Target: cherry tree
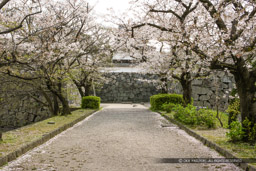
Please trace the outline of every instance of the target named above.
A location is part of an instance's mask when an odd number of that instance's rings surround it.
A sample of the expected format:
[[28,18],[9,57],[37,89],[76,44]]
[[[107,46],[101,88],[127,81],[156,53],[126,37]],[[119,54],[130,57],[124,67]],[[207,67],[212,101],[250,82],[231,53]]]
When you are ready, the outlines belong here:
[[13,52],[13,47],[10,43],[9,38],[10,38],[10,34],[14,34],[15,31],[22,28],[25,24],[27,22],[29,22],[29,18],[40,13],[41,13],[41,7],[40,0],[23,1],[23,0],[14,1],[8,0],[3,0],[0,4],[0,11],[1,9],[0,18],[0,49],[0,67],[6,66],[9,65],[17,60],[15,56],[12,52]]
[[[149,25],[165,32],[175,33],[178,29],[178,34],[175,34],[180,43],[180,45],[187,48],[198,56],[200,61],[204,60],[212,62],[211,63],[210,69],[228,70],[234,77],[241,103],[240,104],[242,119],[243,122],[247,117],[251,122],[251,127],[256,123],[255,98],[255,81],[256,77],[255,58],[255,47],[256,43],[255,32],[255,24],[256,2],[240,0],[230,1],[223,0],[219,1],[211,0],[166,0],[164,1],[160,1],[148,2],[144,5],[149,8],[148,12],[148,16],[152,16],[150,22],[145,22],[140,25]],[[248,136],[245,136],[245,140],[248,140]],[[157,21],[156,17],[160,18]],[[138,25],[133,28],[139,27]]]
[[112,49],[110,47],[110,42],[109,30],[100,26],[94,25],[93,27],[89,27],[89,30],[83,32],[78,40],[79,43],[84,52],[83,56],[77,56],[76,61],[69,73],[70,76],[73,82],[76,86],[79,92],[81,97],[88,96],[92,87],[99,83],[103,81],[104,79],[102,72],[100,72],[101,68],[108,63],[112,53]]
[[[10,36],[8,35],[19,29],[23,26],[24,22],[31,16],[41,13],[41,7],[40,2],[39,0],[35,1],[31,0],[32,1],[25,1],[23,2],[21,1],[9,3],[12,0],[3,0],[0,4],[0,22],[1,20],[0,29],[0,68],[12,64],[16,59],[12,52],[13,52],[8,40]],[[2,134],[0,131],[0,141],[2,138]],[[30,12],[25,12],[25,11],[29,11]],[[1,98],[0,101],[2,100]]]
[[62,105],[62,114],[69,114],[70,112],[68,101],[65,95],[65,85],[68,79],[68,71],[71,65],[76,61],[76,57],[85,54],[83,50],[81,49],[77,40],[81,33],[82,28],[86,23],[88,8],[83,2],[78,3],[75,1],[53,1],[49,2],[45,1],[44,5],[42,2],[43,9],[42,14],[36,17],[30,18],[30,21],[24,29],[18,30],[16,34],[12,36],[12,42],[15,46],[15,54],[19,60],[17,67],[7,67],[5,73],[11,76],[23,79],[36,81],[41,80],[45,88],[53,94],[53,96],[58,98]]
[[[204,28],[199,30],[197,26],[198,43],[192,46],[193,51],[201,55],[205,58],[211,58],[211,69],[228,70],[234,77],[240,100],[240,106],[242,121],[249,118],[252,128],[256,122],[255,93],[256,89],[255,85],[256,79],[255,55],[256,43],[256,38],[255,34],[256,28],[256,1],[250,1],[239,0],[233,1],[221,1],[199,0],[202,10],[197,12],[204,16],[201,22],[205,24]],[[246,133],[244,140],[248,140],[248,131]]]
[[[142,3],[144,7],[146,12],[144,18],[138,23],[132,25],[130,30],[132,38],[137,40],[142,38],[143,36],[148,35],[148,41],[154,39],[163,44],[167,44],[169,47],[169,52],[162,53],[160,48],[161,53],[156,56],[151,52],[147,53],[148,58],[154,59],[149,61],[148,66],[155,66],[154,72],[161,73],[164,65],[168,68],[166,71],[159,75],[165,75],[168,73],[171,77],[171,78],[176,80],[181,84],[183,91],[183,97],[186,105],[187,104],[191,103],[192,89],[192,81],[197,78],[209,75],[209,69],[205,66],[209,65],[208,60],[201,58],[198,54],[194,52],[188,44],[184,43],[192,39],[190,32],[193,23],[186,22],[191,20],[189,14],[193,12],[197,7],[198,3],[186,5],[186,3],[179,7],[179,3],[170,3],[170,1],[157,1],[154,3],[146,1]],[[160,9],[161,7],[168,8],[173,8],[179,11],[179,13],[176,13],[172,10],[164,10]],[[156,62],[158,58],[162,55],[163,60],[159,60]],[[155,67],[160,64],[158,63],[162,63],[162,67]],[[160,79],[166,80],[167,77]]]

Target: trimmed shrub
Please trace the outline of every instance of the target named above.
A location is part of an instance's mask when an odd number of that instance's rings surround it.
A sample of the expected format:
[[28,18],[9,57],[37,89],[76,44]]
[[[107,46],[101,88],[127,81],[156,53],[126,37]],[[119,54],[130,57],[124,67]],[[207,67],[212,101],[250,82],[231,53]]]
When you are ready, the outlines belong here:
[[172,110],[172,108],[177,104],[171,103],[166,103],[162,105],[162,110],[168,112],[166,113],[170,113]]
[[184,101],[182,95],[176,94],[156,94],[158,95],[154,95],[150,97],[150,99],[151,109],[155,111],[158,110],[163,110],[162,105],[166,103],[166,104],[168,103],[179,104],[184,105]]
[[101,101],[100,97],[94,96],[86,96],[82,98],[81,108],[86,109],[86,108],[93,109],[99,109],[100,107],[100,101]]

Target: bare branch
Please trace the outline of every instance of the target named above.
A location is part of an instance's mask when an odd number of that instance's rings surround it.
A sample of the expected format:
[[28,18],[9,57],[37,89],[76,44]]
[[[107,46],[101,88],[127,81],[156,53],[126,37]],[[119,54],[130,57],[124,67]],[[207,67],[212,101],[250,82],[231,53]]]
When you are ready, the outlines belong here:
[[38,79],[41,77],[24,77],[17,75],[13,74],[8,68],[7,71],[8,72],[2,72],[0,73],[6,74],[12,77],[20,79],[29,81]]
[[224,22],[220,16],[219,17],[218,14],[218,13],[216,9],[212,3],[211,4],[210,0],[199,0],[203,5],[207,11],[208,11],[211,16],[211,17],[215,19],[216,17],[217,16],[218,16],[217,19],[216,21],[215,21],[217,25],[220,30],[224,30],[226,33],[228,30],[225,23]]
[[3,0],[0,4],[0,9],[1,9],[11,0]]
[[244,48],[243,51],[246,52],[252,51],[255,47],[256,45],[256,37],[254,37],[254,38],[250,45]]
[[[199,3],[195,3],[197,4],[195,6],[191,8],[192,4],[191,2],[188,6],[186,4],[182,3],[183,7],[187,8],[186,9],[182,15],[180,16],[175,12],[174,11],[170,9],[171,10],[158,10],[152,9],[148,12],[164,13],[170,13],[177,17],[181,22],[182,23],[183,23],[187,16],[188,15],[196,9]],[[180,2],[181,4],[181,1],[177,1]]]
[[8,29],[4,31],[0,32],[0,35],[9,33],[14,31],[22,27],[23,27],[23,22],[29,17],[33,15],[35,15],[41,13],[42,12],[40,9],[40,11],[26,15],[20,23],[19,25],[13,28]]
[[234,65],[227,63],[219,61],[218,60],[217,58],[215,59],[211,62],[211,64],[210,68],[213,69],[219,69],[224,70],[226,68],[232,72],[234,73],[237,72],[237,69]]
[[142,27],[148,25],[152,27],[156,28],[162,31],[171,32],[175,32],[171,29],[167,28],[154,24],[150,23],[142,23],[144,24],[140,24],[132,27],[132,38],[134,38],[134,29]]
[[172,77],[177,80],[180,81],[182,79],[176,75],[172,74]]
[[256,11],[256,7],[254,7],[254,8],[250,14],[249,13],[249,18],[245,21],[247,22],[251,20],[255,15]]
[[176,16],[179,20],[183,20],[182,19],[178,14],[171,10],[158,10],[152,9],[148,12],[164,13],[171,13]]

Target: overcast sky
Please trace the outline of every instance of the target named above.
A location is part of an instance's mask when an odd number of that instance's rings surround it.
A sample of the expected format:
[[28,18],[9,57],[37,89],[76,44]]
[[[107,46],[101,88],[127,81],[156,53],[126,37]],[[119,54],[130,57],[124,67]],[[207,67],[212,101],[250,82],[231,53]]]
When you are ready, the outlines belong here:
[[129,8],[129,0],[88,0],[91,6],[95,6],[95,8],[94,8],[97,13],[100,14],[104,15],[109,13],[108,9],[112,8],[116,13],[122,13],[127,9]]

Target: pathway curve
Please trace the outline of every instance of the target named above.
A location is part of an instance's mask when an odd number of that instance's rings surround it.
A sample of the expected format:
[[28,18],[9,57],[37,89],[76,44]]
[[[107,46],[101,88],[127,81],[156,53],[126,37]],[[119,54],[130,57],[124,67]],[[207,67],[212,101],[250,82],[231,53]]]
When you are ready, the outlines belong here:
[[[194,158],[198,157],[203,158],[221,157],[214,151],[207,147],[178,128],[174,125],[167,124],[169,122],[160,116],[160,115],[150,111],[142,105],[131,105],[133,104],[117,105],[105,104],[103,110],[93,115],[52,139],[45,144],[40,146],[2,168],[3,171],[35,170],[58,171],[137,171],[172,171],[179,170],[183,171],[220,170],[241,170],[232,164],[179,164],[181,163],[169,164],[157,163],[155,159],[164,158]],[[166,125],[171,127],[165,127]]]

